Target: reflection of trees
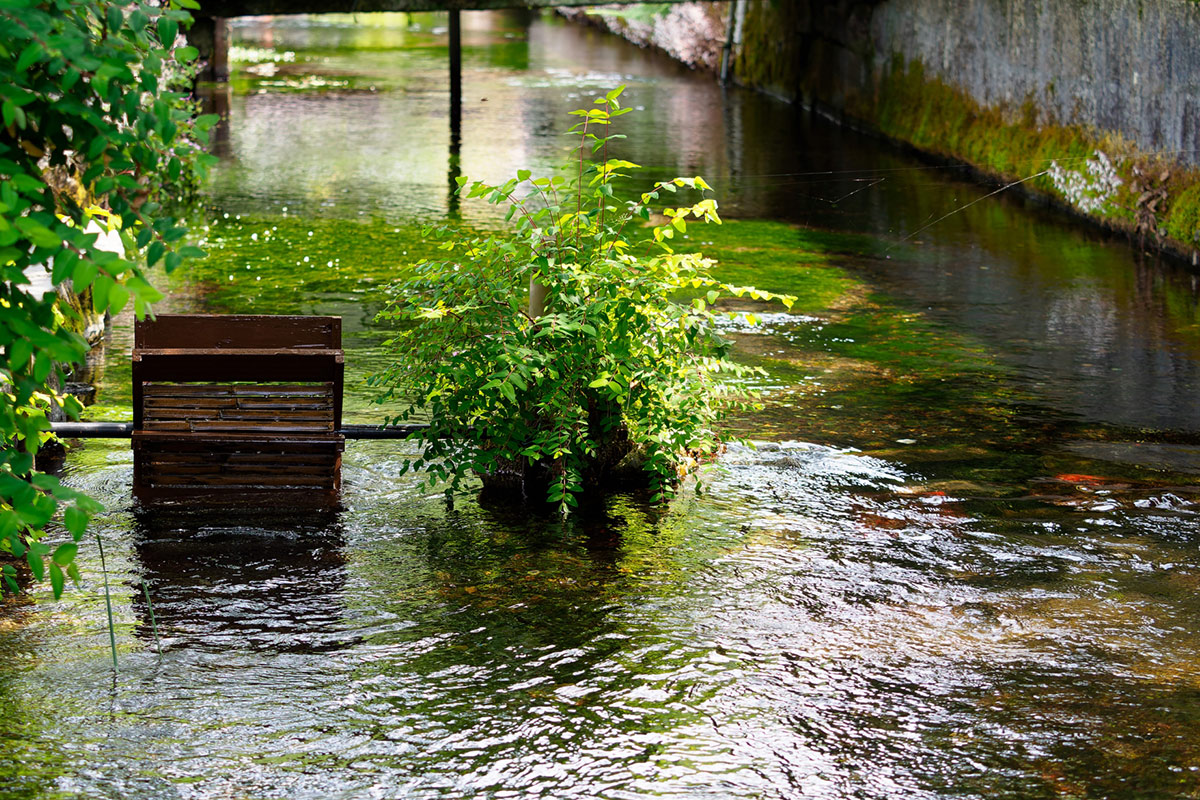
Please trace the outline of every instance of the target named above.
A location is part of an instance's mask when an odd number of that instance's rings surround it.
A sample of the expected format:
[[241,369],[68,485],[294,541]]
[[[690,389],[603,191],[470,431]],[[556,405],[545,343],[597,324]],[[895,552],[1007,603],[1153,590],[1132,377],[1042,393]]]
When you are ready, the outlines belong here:
[[[246,649],[306,653],[339,648],[345,645],[342,596],[346,575],[341,524],[335,512],[274,512],[260,508],[235,514],[188,510],[141,510],[136,513],[135,550],[148,586],[159,631],[166,645],[205,650]],[[130,593],[134,612],[138,619],[137,635],[147,642],[153,638],[149,614],[140,590]]]
[[687,740],[686,727],[702,722],[697,676],[683,673],[711,647],[708,642],[691,642],[648,596],[679,583],[652,570],[677,542],[677,535],[656,524],[657,514],[636,501],[617,499],[598,512],[563,521],[501,506],[420,520],[411,532],[361,565],[372,584],[390,580],[385,606],[375,612],[406,623],[373,633],[366,643],[390,657],[361,663],[352,682],[359,733],[377,741],[403,741],[408,747],[375,752],[372,758],[378,765],[402,770],[423,784],[439,778],[477,790],[482,777],[530,791],[595,783],[589,767],[611,771],[617,783],[634,782],[629,765],[652,763],[675,742]]

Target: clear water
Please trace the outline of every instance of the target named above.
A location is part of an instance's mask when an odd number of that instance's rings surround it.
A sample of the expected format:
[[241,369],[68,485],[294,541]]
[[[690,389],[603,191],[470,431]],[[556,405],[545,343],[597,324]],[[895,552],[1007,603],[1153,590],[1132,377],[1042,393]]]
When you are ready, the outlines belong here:
[[[652,174],[705,174],[732,223],[701,235],[739,278],[802,295],[805,314],[771,315],[761,330],[732,330],[743,358],[769,368],[764,411],[737,422],[760,446],[732,448],[705,476],[705,491],[658,510],[629,495],[566,521],[462,498],[452,507],[398,472],[409,452],[400,443],[350,442],[345,457],[345,511],[334,514],[157,512],[132,507],[127,442],[75,442],[64,473],[109,506],[96,527],[106,544],[121,669],[110,669],[101,566],[88,547],[84,585],[56,604],[38,592],[0,617],[0,798],[224,798],[640,797],[785,798],[1167,798],[1200,794],[1200,523],[1196,520],[1200,435],[1196,398],[1200,352],[1196,280],[1010,198],[988,198],[953,170],[933,168],[772,100],[731,89],[611,38],[541,18],[466,13],[462,174],[497,180],[524,166],[551,171],[564,155],[565,112],[622,82],[634,107],[625,154]],[[277,54],[273,67],[239,65],[207,208],[209,260],[171,281],[170,310],[342,313],[350,366],[348,422],[379,418],[359,380],[379,364],[379,287],[422,248],[418,226],[458,214],[475,225],[495,224],[488,211],[450,201],[443,18],[368,16],[238,22],[237,44]],[[97,367],[97,417],[127,415],[129,320],[119,319]],[[151,596],[163,651],[156,652],[142,580]]]

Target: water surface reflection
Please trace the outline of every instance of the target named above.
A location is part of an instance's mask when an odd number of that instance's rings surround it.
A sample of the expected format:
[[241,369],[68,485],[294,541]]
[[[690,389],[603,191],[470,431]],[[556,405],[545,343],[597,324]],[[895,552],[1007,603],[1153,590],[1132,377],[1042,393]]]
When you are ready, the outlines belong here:
[[[717,186],[732,223],[717,242],[732,273],[782,291],[809,292],[824,269],[850,298],[808,315],[772,315],[758,332],[732,327],[742,359],[769,367],[767,413],[739,421],[760,446],[732,449],[707,474],[704,494],[683,493],[666,511],[626,495],[565,521],[460,499],[452,506],[399,469],[412,452],[396,442],[351,442],[344,457],[345,511],[335,515],[150,513],[129,503],[131,459],[123,443],[93,442],[73,447],[66,475],[110,507],[97,526],[108,544],[122,669],[109,672],[100,567],[89,552],[84,585],[59,606],[41,602],[0,629],[0,798],[720,797],[927,798],[1181,797],[1200,793],[1199,538],[1196,282],[1013,201],[967,204],[987,192],[769,99],[721,89],[652,55],[553,21],[481,15],[468,24],[462,172],[496,181],[518,165],[551,170],[561,157],[563,113],[622,80],[637,107],[626,155],[655,174],[701,172]],[[213,184],[209,266],[198,265],[173,300],[185,309],[343,313],[352,382],[379,364],[378,287],[420,243],[406,231],[447,214],[444,37],[436,17],[240,23],[241,44],[295,56],[240,71],[231,102],[228,150]],[[109,410],[128,403],[128,325],[118,319],[98,399]],[[346,415],[356,423],[378,418],[365,390],[351,390]],[[140,582],[147,582],[165,649],[157,655]],[[467,204],[462,214],[481,227],[496,219]],[[909,235],[958,205],[966,209],[916,236]],[[753,222],[753,216],[808,225],[807,229]]]

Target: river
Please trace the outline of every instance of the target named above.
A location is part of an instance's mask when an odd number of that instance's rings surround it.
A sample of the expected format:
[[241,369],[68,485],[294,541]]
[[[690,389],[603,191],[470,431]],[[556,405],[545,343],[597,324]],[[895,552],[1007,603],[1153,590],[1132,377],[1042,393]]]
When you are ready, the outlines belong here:
[[[561,519],[423,491],[399,466],[413,453],[398,442],[349,442],[345,456],[345,510],[331,513],[162,511],[133,505],[127,442],[72,442],[63,475],[108,506],[94,526],[105,542],[120,666],[111,670],[101,566],[92,546],[79,556],[85,581],[56,604],[42,588],[0,620],[0,798],[15,798],[928,798],[1174,798],[1200,795],[1200,326],[1197,278],[1022,200],[973,184],[962,170],[930,164],[773,99],[730,88],[608,36],[541,16],[465,13],[462,154],[450,158],[444,15],[370,15],[237,21],[234,78],[198,237],[211,256],[161,282],[172,290],[161,310],[342,314],[348,365],[347,422],[381,418],[362,379],[380,366],[382,289],[401,266],[429,251],[420,226],[459,218],[482,229],[499,224],[491,210],[449,196],[455,174],[501,181],[522,167],[552,172],[566,155],[568,111],[623,83],[631,107],[621,155],[643,165],[646,178],[699,173],[713,184],[727,224],[691,234],[732,279],[799,295],[796,314],[766,313],[761,328],[731,327],[740,359],[766,367],[763,411],[736,421],[757,447],[734,446],[703,476],[704,493],[683,492],[666,510],[617,494],[599,512]],[[130,319],[119,318],[98,361],[95,418],[128,419]],[[142,585],[152,600],[159,654]]]

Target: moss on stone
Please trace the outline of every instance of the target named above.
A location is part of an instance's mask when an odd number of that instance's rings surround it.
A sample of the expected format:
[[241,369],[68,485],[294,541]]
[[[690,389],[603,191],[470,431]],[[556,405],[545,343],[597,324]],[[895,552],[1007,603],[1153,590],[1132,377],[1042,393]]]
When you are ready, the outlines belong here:
[[749,2],[742,25],[742,44],[735,53],[733,71],[738,82],[791,100],[798,99],[797,91],[802,85],[799,56],[803,44],[796,35],[779,35],[780,31],[790,32],[802,30],[800,15],[804,12],[800,3]]
[[[1102,223],[1131,234],[1146,232],[1137,229],[1139,203],[1144,203],[1145,179],[1137,176],[1171,174],[1164,185],[1167,200],[1150,215],[1162,235],[1178,250],[1200,250],[1197,232],[1200,209],[1200,171],[1173,166],[1156,157],[1147,155],[1119,135],[1095,131],[1082,126],[1063,124],[1045,117],[1033,96],[1018,107],[982,106],[965,92],[936,77],[929,77],[920,63],[895,61],[878,78],[875,96],[851,100],[845,111],[886,135],[927,152],[970,164],[1002,182],[1022,182],[1025,188],[1049,196]],[[1109,201],[1094,211],[1083,207],[1054,183],[1048,171],[1054,165],[1081,172],[1099,151],[1110,160],[1121,183]]]
[[1189,245],[1194,249],[1200,250],[1200,181],[1196,181],[1171,199],[1161,226],[1170,239]]

